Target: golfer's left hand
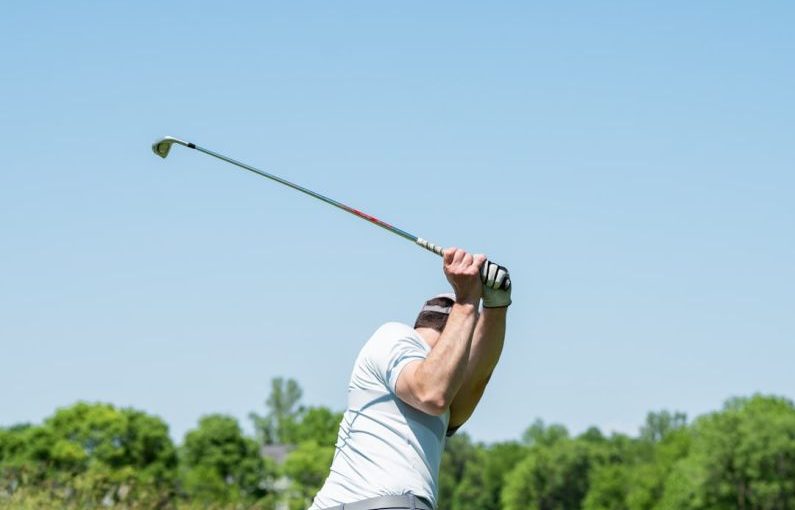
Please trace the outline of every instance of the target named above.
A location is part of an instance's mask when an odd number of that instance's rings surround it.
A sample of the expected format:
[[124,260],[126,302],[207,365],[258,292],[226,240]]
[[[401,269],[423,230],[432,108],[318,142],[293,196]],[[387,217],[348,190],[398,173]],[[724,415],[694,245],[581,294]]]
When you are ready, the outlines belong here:
[[508,307],[511,303],[511,294],[512,284],[506,289],[502,288],[504,280],[509,279],[509,273],[507,268],[486,260],[481,267],[481,273],[483,284],[483,308],[493,308]]

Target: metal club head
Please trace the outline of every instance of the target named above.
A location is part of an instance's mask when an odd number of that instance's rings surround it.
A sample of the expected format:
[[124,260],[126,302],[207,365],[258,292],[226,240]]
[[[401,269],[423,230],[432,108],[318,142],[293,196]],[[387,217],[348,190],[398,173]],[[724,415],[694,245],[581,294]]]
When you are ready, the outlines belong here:
[[170,136],[165,137],[156,141],[152,145],[152,149],[154,153],[162,158],[166,158],[173,144],[176,143],[192,148],[190,143]]

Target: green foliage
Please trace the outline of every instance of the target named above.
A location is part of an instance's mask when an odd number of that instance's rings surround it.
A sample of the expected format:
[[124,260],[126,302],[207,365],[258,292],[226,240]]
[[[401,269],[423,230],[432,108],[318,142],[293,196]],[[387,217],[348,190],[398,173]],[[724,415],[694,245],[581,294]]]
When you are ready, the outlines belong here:
[[53,460],[56,466],[80,472],[97,462],[111,469],[134,468],[142,475],[158,480],[172,476],[177,462],[175,448],[168,434],[168,426],[160,419],[132,409],[117,409],[107,404],[95,404],[79,403],[68,408],[61,409],[44,422],[44,428],[50,430],[55,441],[51,451]]
[[299,404],[303,392],[299,384],[293,379],[274,378],[271,383],[271,393],[266,401],[267,413],[264,417],[252,412],[249,416],[254,425],[261,445],[280,444],[296,445],[308,441],[313,441],[326,446],[333,446],[336,441],[339,424],[342,418],[342,413],[332,411],[324,407],[305,407]]
[[158,418],[132,409],[119,409],[107,404],[92,404],[80,402],[71,407],[60,409],[40,426],[19,426],[4,430],[0,436],[0,489],[13,494],[20,486],[45,488],[65,504],[71,504],[78,501],[85,505],[126,500],[130,498],[149,498],[157,501],[170,498],[176,474],[177,456],[165,423]]
[[[730,399],[721,411],[706,415],[688,424],[683,414],[663,411],[648,414],[637,438],[617,433],[608,437],[594,427],[573,438],[562,425],[547,425],[539,420],[530,425],[520,441],[484,445],[474,442],[462,432],[447,440],[440,473],[439,510],[713,510],[733,509],[784,510],[795,507],[795,407],[788,399],[758,396]],[[278,501],[293,510],[306,509],[328,474],[341,414],[322,407],[300,406],[301,388],[294,381],[274,380],[266,426],[259,437],[295,444],[281,467],[261,456],[258,442],[244,435],[234,417],[207,415],[187,435],[177,452],[161,419],[133,409],[119,409],[106,404],[79,403],[57,411],[40,424],[0,428],[0,508],[42,509],[96,509],[100,508],[147,509],[244,509],[273,510]]]
[[580,508],[589,486],[589,476],[591,467],[604,461],[604,452],[586,441],[570,439],[556,433],[552,442],[535,442],[524,459],[506,476],[501,498],[503,506],[506,510],[572,510]]
[[655,433],[643,433],[644,430],[650,431],[649,423],[661,423],[650,416],[685,416],[680,413],[672,414],[665,412],[660,413],[650,413],[639,438],[635,439],[619,434],[613,436],[603,443],[607,462],[593,466],[590,478],[590,486],[583,504],[583,510],[651,510],[659,499],[663,490],[663,485],[675,463],[685,456],[688,450],[690,437],[689,432],[683,426],[657,428]]
[[629,507],[626,502],[628,492],[632,487],[629,479],[632,475],[625,465],[610,464],[601,466],[593,471],[591,475],[589,490],[583,502],[582,509],[587,510],[628,510]]
[[654,442],[658,442],[662,440],[669,434],[677,430],[684,428],[687,424],[687,419],[685,414],[680,412],[672,413],[666,410],[658,412],[651,412],[647,414],[646,422],[641,429],[640,435],[641,439]]
[[699,418],[694,425],[690,454],[677,465],[670,479],[666,481],[661,508],[706,509],[782,509],[795,507],[795,407],[791,401],[782,398],[758,396],[747,399],[733,399],[728,402],[723,411]]
[[447,439],[441,461],[439,479],[438,510],[452,510],[455,490],[461,481],[467,464],[476,461],[476,447],[466,433],[460,432]]
[[480,446],[476,447],[475,453],[465,464],[461,480],[455,489],[453,496],[452,510],[500,510],[500,495],[505,475],[511,471],[517,463],[527,455],[527,448],[516,442],[496,443],[489,447]]
[[528,445],[537,445],[550,446],[561,440],[568,439],[569,435],[568,431],[565,426],[557,424],[546,425],[542,420],[538,419],[523,433],[523,441]]
[[291,481],[291,487],[289,497],[290,509],[297,509],[307,508],[327,477],[334,453],[334,448],[330,446],[322,446],[315,441],[310,440],[300,443],[297,448],[291,452],[286,459],[283,468],[283,472]]
[[344,413],[334,412],[324,407],[310,407],[308,408],[302,408],[296,415],[285,435],[285,439],[288,444],[297,444],[309,441],[314,441],[323,446],[333,446],[336,442],[339,426]]
[[182,488],[189,498],[205,502],[254,500],[268,496],[268,489],[276,475],[275,467],[261,456],[257,442],[244,436],[235,418],[215,414],[201,418],[198,427],[186,434],[184,444],[180,451]]
[[252,412],[249,416],[255,427],[260,443],[264,445],[269,444],[289,444],[297,416],[301,410],[299,404],[303,391],[295,380],[278,377],[271,380],[271,392],[266,402],[268,412],[264,417]]

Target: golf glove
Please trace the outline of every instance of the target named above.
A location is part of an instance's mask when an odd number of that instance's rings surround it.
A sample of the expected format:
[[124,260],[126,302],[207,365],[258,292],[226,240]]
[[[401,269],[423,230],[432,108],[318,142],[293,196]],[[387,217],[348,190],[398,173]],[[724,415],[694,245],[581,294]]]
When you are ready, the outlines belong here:
[[481,268],[481,272],[483,283],[483,304],[484,308],[491,308],[506,307],[511,304],[511,285],[506,289],[502,289],[503,283],[506,279],[510,280],[507,268],[486,260]]

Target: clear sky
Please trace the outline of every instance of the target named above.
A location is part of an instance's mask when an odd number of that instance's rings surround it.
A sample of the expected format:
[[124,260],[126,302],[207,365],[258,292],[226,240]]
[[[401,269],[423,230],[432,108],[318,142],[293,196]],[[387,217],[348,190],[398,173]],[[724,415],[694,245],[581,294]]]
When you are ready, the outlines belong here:
[[80,399],[143,409],[165,418],[177,440],[207,412],[231,413],[250,430],[248,411],[262,411],[272,376],[294,377],[305,388],[305,403],[343,409],[353,357],[371,332],[386,320],[412,321],[423,299],[446,288],[439,259],[400,238],[281,186],[178,146],[165,162],[150,152],[151,141],[166,134],[185,138],[305,185],[438,243],[481,251],[510,268],[515,288],[504,355],[481,407],[465,429],[480,441],[516,438],[537,417],[581,431],[590,425],[634,433],[648,410],[682,410],[692,416],[719,408],[727,397],[762,392],[795,397],[795,143],[795,31],[795,6],[790,2],[180,2],[74,2],[7,4],[0,19],[0,425],[38,420]]

